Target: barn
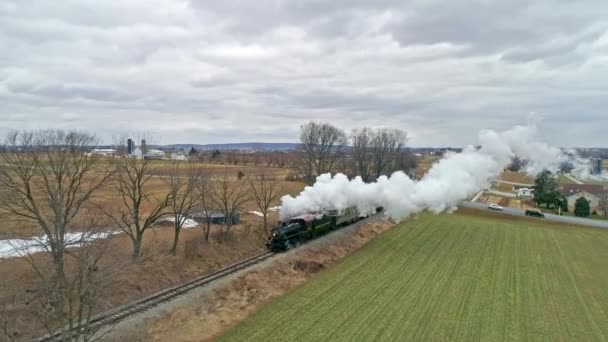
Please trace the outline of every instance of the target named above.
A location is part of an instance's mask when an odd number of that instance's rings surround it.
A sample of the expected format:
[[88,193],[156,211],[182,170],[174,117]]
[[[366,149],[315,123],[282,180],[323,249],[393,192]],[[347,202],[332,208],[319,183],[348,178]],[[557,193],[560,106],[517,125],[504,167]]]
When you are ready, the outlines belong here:
[[[226,224],[226,215],[222,211],[215,210],[208,212],[208,216],[203,212],[196,212],[189,217],[200,223],[207,223],[208,219],[213,224]],[[231,224],[240,224],[240,213],[237,212],[232,215]]]

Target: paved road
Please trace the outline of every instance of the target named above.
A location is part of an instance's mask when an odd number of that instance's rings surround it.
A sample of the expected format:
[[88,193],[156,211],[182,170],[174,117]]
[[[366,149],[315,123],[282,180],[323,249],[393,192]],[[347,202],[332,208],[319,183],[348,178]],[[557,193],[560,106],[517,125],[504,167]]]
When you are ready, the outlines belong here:
[[[549,221],[560,222],[570,224],[582,225],[601,228],[608,228],[608,220],[597,220],[589,219],[567,216],[562,216],[551,214],[545,213],[545,218],[538,218],[538,220],[545,221]],[[505,207],[503,211],[499,212],[505,215],[518,216],[525,216],[524,210],[506,207]],[[475,209],[486,210],[488,205],[483,203],[463,202],[459,205],[463,207]]]
[[507,181],[496,179],[491,181],[494,183],[500,183],[513,185],[522,186],[526,186],[530,187],[535,185],[533,184],[526,183],[522,183]]

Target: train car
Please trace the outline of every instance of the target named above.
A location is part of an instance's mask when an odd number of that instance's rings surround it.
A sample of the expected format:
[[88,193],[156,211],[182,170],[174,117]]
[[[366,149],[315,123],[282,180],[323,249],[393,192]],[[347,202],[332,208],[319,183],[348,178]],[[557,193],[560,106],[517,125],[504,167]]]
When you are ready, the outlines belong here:
[[329,210],[322,213],[301,215],[280,223],[277,227],[272,230],[266,245],[268,250],[275,252],[283,251],[325,234],[338,227],[352,223],[358,220],[360,216],[356,208],[349,208],[340,212],[336,210]]
[[353,207],[343,210],[340,214],[337,210],[333,210],[329,211],[330,216],[331,215],[336,216],[336,225],[338,226],[347,225],[352,223],[360,219],[360,217],[359,213],[357,209]]

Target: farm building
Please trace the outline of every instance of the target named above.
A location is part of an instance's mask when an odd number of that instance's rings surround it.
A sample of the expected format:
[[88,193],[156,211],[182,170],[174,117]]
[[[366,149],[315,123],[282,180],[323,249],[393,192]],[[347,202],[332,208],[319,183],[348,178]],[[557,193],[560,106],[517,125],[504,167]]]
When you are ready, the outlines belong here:
[[148,149],[144,155],[145,160],[146,159],[152,159],[159,160],[164,159],[165,155],[164,151],[152,149]]
[[574,209],[575,203],[578,198],[583,197],[589,201],[590,205],[591,211],[598,211],[601,202],[608,200],[608,191],[602,185],[584,184],[563,184],[560,191],[562,195],[566,197],[568,205],[568,210],[573,211]]
[[185,152],[180,150],[181,151],[172,152],[170,158],[172,160],[184,161],[188,160],[188,157]]
[[[214,224],[226,224],[226,216],[223,212],[219,211],[212,211],[211,211],[208,216],[201,212],[192,214],[191,218],[200,223],[206,223],[208,218]],[[232,215],[232,221],[231,219],[232,224],[240,224],[240,213],[237,212]]]
[[88,154],[91,155],[99,155],[108,156],[112,156],[116,154],[116,150],[114,149],[94,149]]

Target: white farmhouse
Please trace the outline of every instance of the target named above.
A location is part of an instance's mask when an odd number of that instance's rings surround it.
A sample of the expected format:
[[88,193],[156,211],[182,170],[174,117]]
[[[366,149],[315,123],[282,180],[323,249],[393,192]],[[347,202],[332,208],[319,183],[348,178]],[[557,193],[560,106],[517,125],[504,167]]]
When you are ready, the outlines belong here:
[[517,189],[517,197],[520,198],[528,198],[533,197],[533,191],[535,190],[530,188],[524,187]]
[[184,161],[188,160],[188,158],[186,154],[182,151],[178,151],[176,152],[172,152],[170,158],[171,160]]

